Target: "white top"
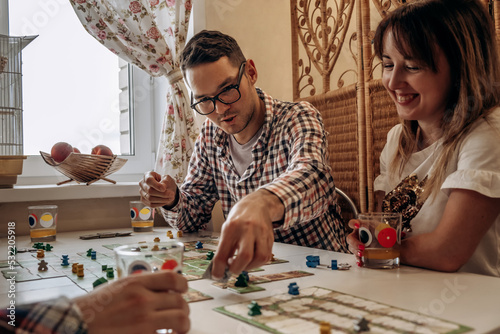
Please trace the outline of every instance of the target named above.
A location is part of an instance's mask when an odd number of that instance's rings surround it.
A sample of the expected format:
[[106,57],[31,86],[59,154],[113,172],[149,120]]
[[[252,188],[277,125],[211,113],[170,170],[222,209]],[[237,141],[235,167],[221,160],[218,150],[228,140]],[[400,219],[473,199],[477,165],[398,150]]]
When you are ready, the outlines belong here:
[[[500,108],[496,108],[486,119],[480,119],[471,131],[459,145],[449,165],[445,180],[437,197],[429,197],[411,223],[412,231],[408,236],[432,232],[440,222],[449,196],[450,190],[455,188],[472,190],[489,197],[496,198],[500,197]],[[417,174],[419,181],[432,171],[441,146],[439,141],[421,151],[414,153],[405,167],[400,178],[390,177],[387,173],[387,169],[396,151],[402,129],[402,125],[397,125],[389,131],[386,144],[381,154],[380,161],[381,174],[376,178],[373,189],[388,192],[394,189],[403,178],[412,173]],[[470,272],[495,276],[500,276],[500,214],[482,239],[471,258],[460,270]]]

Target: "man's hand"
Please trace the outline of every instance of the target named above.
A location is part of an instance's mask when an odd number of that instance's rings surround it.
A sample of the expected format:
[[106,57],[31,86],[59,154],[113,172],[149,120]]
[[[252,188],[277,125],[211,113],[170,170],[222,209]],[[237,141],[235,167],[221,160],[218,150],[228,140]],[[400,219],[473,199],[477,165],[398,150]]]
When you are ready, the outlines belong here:
[[154,273],[134,274],[114,282],[99,287],[90,294],[75,298],[75,302],[81,311],[83,319],[87,325],[89,334],[108,333],[154,333],[158,329],[172,329],[176,333],[187,333],[190,327],[189,314],[189,307],[181,294],[187,291],[188,287],[186,279],[181,275],[172,271],[162,271]]
[[260,266],[268,262],[272,256],[272,249],[274,238],[272,222],[282,220],[284,213],[284,206],[277,196],[265,190],[259,190],[246,196],[237,203],[231,210],[226,220],[222,226],[221,239],[213,263],[212,277],[217,278],[222,278],[226,267],[229,266],[230,271],[235,274],[253,268]]
[[146,172],[143,178],[139,183],[140,189],[141,201],[152,208],[164,206],[173,207],[176,203],[178,199],[176,196],[177,194],[177,186],[174,180],[169,175],[162,176],[154,171]]

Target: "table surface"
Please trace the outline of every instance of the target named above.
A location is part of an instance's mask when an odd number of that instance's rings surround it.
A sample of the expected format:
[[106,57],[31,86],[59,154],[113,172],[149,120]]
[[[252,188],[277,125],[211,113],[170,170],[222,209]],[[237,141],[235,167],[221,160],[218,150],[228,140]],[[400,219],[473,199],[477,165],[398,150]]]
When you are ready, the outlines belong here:
[[[464,273],[444,273],[406,266],[391,270],[377,270],[357,267],[353,255],[320,250],[284,244],[275,243],[272,251],[276,258],[288,260],[290,262],[265,266],[263,271],[254,275],[278,273],[294,270],[302,270],[312,272],[313,276],[304,277],[294,280],[300,288],[319,286],[412,311],[426,314],[474,328],[471,333],[500,333],[500,278]],[[265,290],[246,294],[239,294],[213,286],[211,281],[203,279],[189,282],[189,286],[213,297],[211,300],[190,303],[191,333],[268,333],[260,329],[212,310],[217,307],[243,302],[247,302],[272,295],[288,292],[288,281],[279,281],[262,284]],[[65,253],[83,252],[90,248],[108,254],[112,251],[101,246],[116,243],[122,244],[143,241],[151,241],[157,236],[165,241],[167,228],[161,227],[152,232],[135,233],[131,236],[103,239],[80,240],[79,235],[110,231],[108,230],[58,233],[56,242],[51,242],[58,254]],[[73,297],[87,293],[66,277],[59,277],[16,283],[16,304],[38,301],[62,295]],[[324,268],[308,268],[305,263],[306,255],[320,255],[321,263],[328,264],[335,258],[339,263],[346,262],[352,265],[351,270],[335,271]],[[2,278],[0,282],[0,306],[9,304],[7,280]],[[185,234],[179,241],[190,241],[197,240],[205,236],[217,236],[217,233],[200,232],[192,234]],[[16,236],[15,245],[18,249],[32,245],[28,236]],[[0,260],[7,259],[7,238],[0,239],[2,252]],[[116,232],[128,231],[123,229]]]

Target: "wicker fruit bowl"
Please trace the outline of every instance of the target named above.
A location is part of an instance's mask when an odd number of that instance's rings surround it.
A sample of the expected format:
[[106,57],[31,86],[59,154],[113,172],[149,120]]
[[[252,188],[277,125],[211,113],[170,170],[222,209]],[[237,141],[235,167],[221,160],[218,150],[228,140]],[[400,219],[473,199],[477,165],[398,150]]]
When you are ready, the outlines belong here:
[[115,155],[112,156],[88,154],[72,153],[63,161],[59,163],[53,160],[50,154],[40,151],[40,153],[45,162],[69,178],[70,179],[56,184],[59,185],[69,182],[74,181],[78,183],[84,183],[89,185],[99,180],[103,180],[114,184],[117,182],[106,177],[118,170],[128,161],[125,159],[119,158]]

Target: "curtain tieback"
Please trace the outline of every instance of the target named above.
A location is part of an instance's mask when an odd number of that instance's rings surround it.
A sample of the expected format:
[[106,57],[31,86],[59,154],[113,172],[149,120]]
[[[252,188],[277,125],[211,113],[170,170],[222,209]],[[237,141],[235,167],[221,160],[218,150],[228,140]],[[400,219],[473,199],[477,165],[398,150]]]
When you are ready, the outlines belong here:
[[177,68],[170,71],[166,76],[167,79],[170,85],[172,85],[183,79],[182,73],[180,69]]

